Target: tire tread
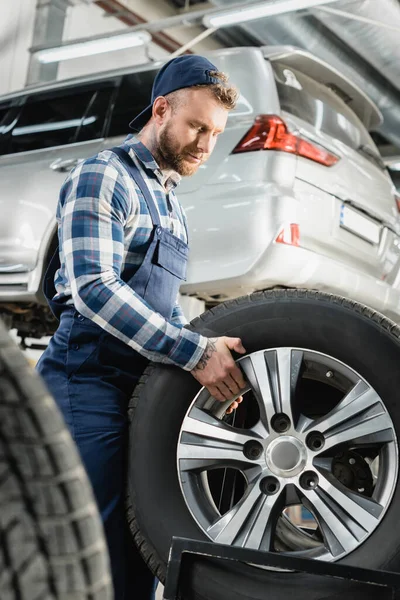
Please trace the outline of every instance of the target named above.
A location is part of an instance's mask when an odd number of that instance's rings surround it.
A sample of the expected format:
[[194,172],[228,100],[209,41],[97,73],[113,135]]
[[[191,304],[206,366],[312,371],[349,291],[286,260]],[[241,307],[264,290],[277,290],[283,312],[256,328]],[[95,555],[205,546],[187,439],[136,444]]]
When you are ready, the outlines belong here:
[[107,552],[101,523],[89,484],[77,451],[54,402],[38,375],[34,373],[22,353],[10,339],[4,327],[0,322],[0,555],[1,567],[0,598],[6,600],[112,600],[112,589]]

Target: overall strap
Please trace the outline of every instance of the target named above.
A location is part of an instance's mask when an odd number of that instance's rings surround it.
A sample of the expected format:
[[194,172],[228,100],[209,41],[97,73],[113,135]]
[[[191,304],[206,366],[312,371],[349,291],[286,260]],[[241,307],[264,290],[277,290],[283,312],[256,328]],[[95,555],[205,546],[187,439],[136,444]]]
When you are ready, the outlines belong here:
[[147,185],[146,184],[141,174],[139,169],[127,152],[120,147],[117,146],[109,149],[116,154],[127,169],[131,176],[138,186],[142,193],[146,203],[154,226],[161,226],[160,217],[154,200]]

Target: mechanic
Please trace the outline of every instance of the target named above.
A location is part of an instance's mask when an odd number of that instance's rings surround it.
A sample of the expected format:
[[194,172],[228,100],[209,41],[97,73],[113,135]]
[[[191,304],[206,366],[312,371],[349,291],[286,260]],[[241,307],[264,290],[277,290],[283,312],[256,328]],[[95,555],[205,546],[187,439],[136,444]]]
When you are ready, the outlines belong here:
[[[108,545],[116,600],[146,600],[154,597],[155,579],[136,550],[126,521],[124,503],[126,484],[127,407],[134,388],[149,361],[175,365],[189,372],[219,401],[231,400],[230,411],[241,401],[240,390],[246,385],[230,351],[245,353],[240,338],[221,337],[210,339],[184,328],[186,321],[177,300],[179,287],[185,277],[188,252],[186,219],[173,191],[181,177],[193,175],[213,151],[218,135],[224,131],[229,111],[235,107],[238,92],[212,63],[200,56],[184,55],[165,64],[155,78],[150,105],[129,124],[139,135],[129,135],[122,145],[99,153],[81,163],[71,171],[61,189],[57,212],[59,246],[45,276],[45,293],[51,308],[60,323],[37,367],[55,398],[76,443],[92,485],[103,522]],[[166,395],[165,402],[174,402]]]

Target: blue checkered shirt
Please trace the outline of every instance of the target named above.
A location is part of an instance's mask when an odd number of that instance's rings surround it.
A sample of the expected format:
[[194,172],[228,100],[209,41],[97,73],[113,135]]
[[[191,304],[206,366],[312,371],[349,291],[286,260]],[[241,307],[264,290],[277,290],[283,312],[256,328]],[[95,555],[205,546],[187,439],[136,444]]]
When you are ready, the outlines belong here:
[[[55,277],[56,299],[75,306],[76,310],[150,360],[179,366],[186,370],[192,370],[201,358],[208,339],[184,328],[186,322],[179,304],[175,305],[171,320],[167,321],[126,284],[141,265],[149,245],[153,226],[146,202],[140,190],[116,155],[107,149],[86,160],[73,169],[62,186],[57,211],[58,230],[61,266]],[[162,173],[150,151],[135,137],[128,137],[122,146],[136,163],[154,198],[159,211],[161,224],[186,242],[186,223],[183,211],[173,191],[181,177],[174,172],[167,177]]]

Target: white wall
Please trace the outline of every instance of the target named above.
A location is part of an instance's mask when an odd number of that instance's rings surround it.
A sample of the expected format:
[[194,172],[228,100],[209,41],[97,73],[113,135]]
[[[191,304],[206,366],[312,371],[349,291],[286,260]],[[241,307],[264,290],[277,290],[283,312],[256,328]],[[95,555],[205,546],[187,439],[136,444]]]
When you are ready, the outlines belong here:
[[[25,86],[30,55],[28,49],[32,44],[32,38],[35,15],[36,0],[0,0],[0,95],[19,90]],[[64,32],[64,41],[125,29],[125,25],[115,17],[106,17],[104,11],[94,5],[82,3],[68,8],[66,18]],[[97,56],[71,60],[59,63],[58,78],[63,79],[79,75],[139,64],[148,61],[144,48],[134,48],[102,54]],[[177,13],[166,0],[124,0],[125,4],[147,21],[163,18]],[[202,31],[199,27],[178,26],[165,32],[182,44],[192,39]],[[193,51],[200,53],[203,51],[217,48],[222,46],[210,36],[193,47]],[[149,44],[148,52],[152,60],[161,60],[168,57],[168,53],[157,45]]]
[[25,86],[27,70],[29,62],[30,56],[28,49],[32,43],[33,28],[35,13],[35,4],[37,3],[32,0],[0,0],[0,95],[20,89]]

